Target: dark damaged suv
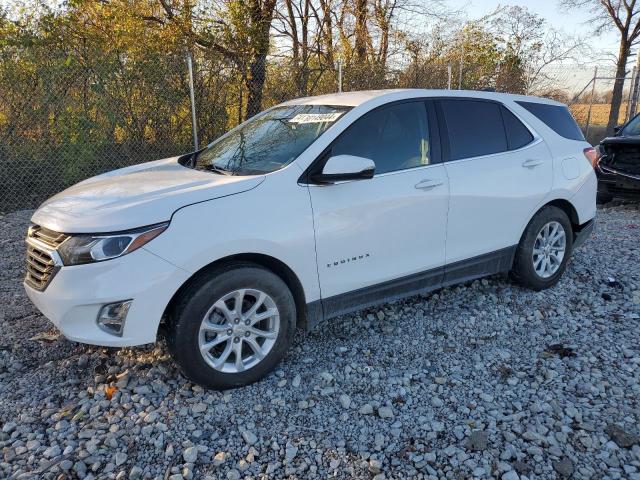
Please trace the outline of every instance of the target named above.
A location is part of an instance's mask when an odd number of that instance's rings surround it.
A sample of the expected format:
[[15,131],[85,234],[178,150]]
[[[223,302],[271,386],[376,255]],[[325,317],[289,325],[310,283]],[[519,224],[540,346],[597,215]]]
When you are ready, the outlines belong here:
[[640,113],[625,124],[615,129],[615,136],[604,139],[597,148],[599,156],[596,171],[598,178],[598,202],[605,203],[616,197],[622,197],[640,199]]

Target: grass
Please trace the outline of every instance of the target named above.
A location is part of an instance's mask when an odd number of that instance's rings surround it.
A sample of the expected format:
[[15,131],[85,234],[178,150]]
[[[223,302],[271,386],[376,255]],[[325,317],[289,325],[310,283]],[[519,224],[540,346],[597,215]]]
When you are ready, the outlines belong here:
[[[608,121],[611,105],[608,103],[603,103],[599,104],[593,104],[591,110],[590,125],[606,125]],[[589,104],[584,103],[582,104],[573,104],[569,107],[574,117],[579,125],[585,125],[587,122],[589,108]],[[617,125],[625,122],[626,118],[627,102],[623,102],[620,108]]]

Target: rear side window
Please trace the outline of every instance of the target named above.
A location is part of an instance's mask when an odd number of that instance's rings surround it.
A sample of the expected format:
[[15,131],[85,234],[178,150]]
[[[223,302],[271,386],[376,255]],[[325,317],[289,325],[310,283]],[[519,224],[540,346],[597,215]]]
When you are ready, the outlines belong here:
[[441,101],[442,110],[449,137],[450,149],[450,160],[455,160],[503,152],[508,150],[508,147],[499,103],[473,100],[461,100],[453,99]]
[[523,147],[532,142],[534,138],[533,136],[526,126],[511,112],[506,107],[501,107],[502,114],[509,150],[515,150]]
[[519,101],[518,104],[527,110],[559,135],[567,139],[584,141],[584,137],[580,129],[573,118],[568,108],[565,106]]

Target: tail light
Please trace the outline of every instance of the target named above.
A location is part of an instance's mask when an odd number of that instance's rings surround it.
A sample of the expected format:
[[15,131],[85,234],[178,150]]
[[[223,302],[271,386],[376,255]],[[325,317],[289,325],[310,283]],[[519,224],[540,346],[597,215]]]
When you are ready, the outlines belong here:
[[595,168],[599,159],[600,159],[600,155],[599,151],[597,147],[588,147],[583,150],[583,153],[593,168]]

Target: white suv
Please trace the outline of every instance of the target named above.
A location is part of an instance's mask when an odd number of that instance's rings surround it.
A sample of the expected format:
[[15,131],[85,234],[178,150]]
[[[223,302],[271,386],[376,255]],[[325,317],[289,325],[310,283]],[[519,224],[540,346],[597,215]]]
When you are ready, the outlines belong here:
[[595,151],[587,144],[565,105],[545,99],[485,92],[413,90],[391,90],[335,94],[288,101],[257,115],[198,152],[121,169],[83,181],[46,201],[34,214],[28,234],[26,290],[33,303],[72,341],[109,346],[133,346],[154,342],[162,319],[166,324],[169,349],[187,377],[207,387],[226,388],[248,384],[264,376],[283,357],[297,327],[311,329],[321,321],[376,304],[509,270],[521,284],[537,290],[553,286],[563,273],[573,249],[587,237],[594,226],[596,190]]

